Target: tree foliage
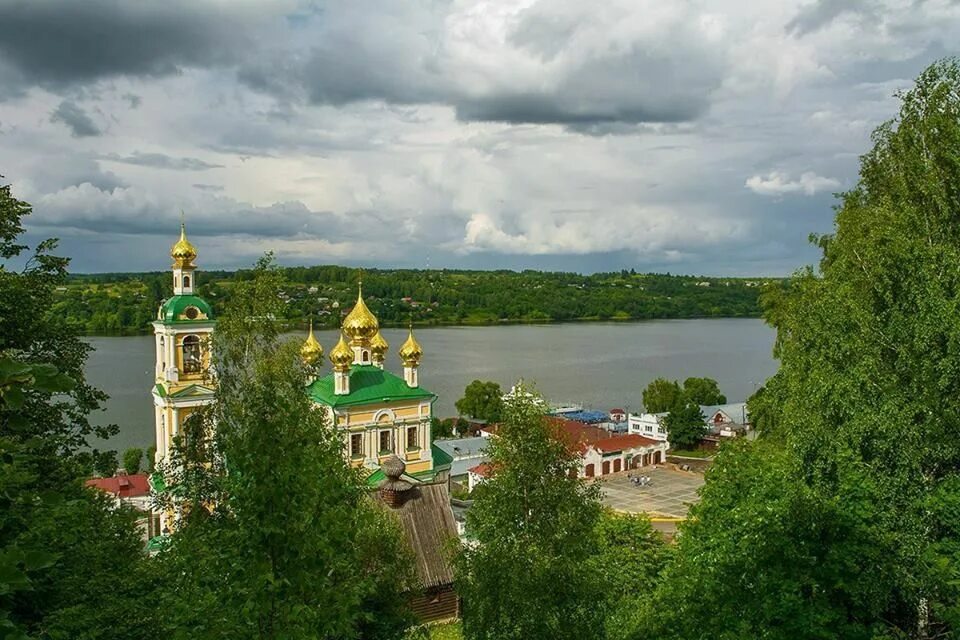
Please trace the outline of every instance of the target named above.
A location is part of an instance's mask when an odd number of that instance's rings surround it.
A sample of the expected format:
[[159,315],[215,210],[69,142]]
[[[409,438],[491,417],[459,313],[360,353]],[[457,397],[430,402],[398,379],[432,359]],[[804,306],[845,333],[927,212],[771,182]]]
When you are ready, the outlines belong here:
[[[364,276],[365,300],[384,325],[401,326],[411,319],[417,324],[489,325],[504,322],[538,322],[584,320],[759,316],[759,281],[734,278],[709,278],[710,287],[696,286],[705,279],[686,276],[621,272],[589,274],[532,271],[400,270],[369,269]],[[90,333],[125,334],[146,332],[160,302],[172,293],[169,272],[89,274],[71,277],[66,289],[58,292],[55,309],[67,321]],[[348,267],[324,266],[282,268],[284,308],[278,317],[288,325],[303,327],[312,317],[317,327],[339,327],[340,313],[355,303],[357,270]],[[220,307],[229,302],[236,285],[254,277],[251,269],[234,272],[201,270],[197,275],[197,290]]]
[[660,589],[656,603],[686,603],[674,614],[661,617],[649,637],[676,638],[921,638],[950,637],[957,632],[960,566],[957,550],[960,454],[960,322],[960,65],[950,60],[931,65],[901,97],[900,115],[873,132],[873,148],[862,157],[859,184],[840,196],[834,235],[814,238],[823,251],[819,273],[806,269],[785,289],[767,297],[767,319],[776,326],[780,369],[756,399],[764,412],[764,438],[721,451],[679,544],[677,562]]
[[129,474],[136,474],[140,472],[142,460],[144,454],[142,449],[138,448],[128,448],[123,452],[122,459],[124,470]]
[[685,380],[683,384],[683,396],[686,401],[698,405],[716,405],[725,404],[727,400],[726,396],[721,393],[717,381],[713,379],[704,377],[690,377]]
[[677,381],[673,381],[660,377],[650,382],[643,392],[643,401],[645,410],[650,413],[656,413],[669,412],[680,407],[684,404],[692,403],[696,405],[712,405],[723,404],[727,402],[726,396],[721,393],[717,381],[706,377],[690,377],[685,380],[682,385]]
[[267,259],[258,266],[258,277],[246,282],[220,317],[212,356],[218,375],[218,391],[213,406],[188,420],[185,440],[178,441],[173,461],[163,467],[171,488],[167,505],[182,515],[168,548],[157,557],[163,578],[161,637],[206,638],[395,638],[411,623],[402,591],[414,586],[411,557],[396,520],[370,499],[360,475],[344,461],[341,437],[305,395],[306,373],[299,362],[297,344],[279,342],[276,327],[267,321],[277,298],[275,272]]
[[691,449],[696,448],[700,441],[708,432],[705,422],[705,418],[698,405],[692,402],[687,402],[676,407],[667,414],[663,420],[671,447],[679,449]]
[[[595,531],[597,551],[587,566],[589,570],[602,577],[607,588],[601,603],[605,619],[604,626],[606,637],[610,640],[628,637],[629,632],[643,622],[641,616],[646,613],[644,603],[659,582],[660,575],[670,560],[671,550],[661,534],[654,529],[646,515],[618,513],[606,508],[597,522]],[[595,631],[590,637],[599,637]]]
[[650,413],[658,413],[670,411],[674,407],[681,401],[682,395],[682,390],[678,382],[669,380],[661,377],[650,382],[643,392],[642,397],[645,410]]
[[465,389],[464,396],[455,403],[458,413],[489,422],[497,422],[500,418],[503,405],[503,395],[499,384],[492,381],[473,380]]
[[467,527],[478,544],[467,547],[457,559],[457,588],[464,601],[464,635],[468,640],[545,638],[572,639],[594,637],[603,630],[602,586],[601,575],[585,569],[599,548],[594,533],[601,514],[599,484],[588,484],[575,476],[579,463],[543,416],[542,405],[522,391],[505,404],[497,437],[491,440],[488,451],[495,475],[473,491],[474,505],[468,513]]
[[[142,544],[133,525],[134,515],[127,509],[113,507],[110,499],[81,485],[89,463],[116,458],[114,452],[81,452],[89,436],[108,436],[114,429],[93,427],[87,417],[107,396],[86,384],[83,368],[89,349],[51,309],[55,288],[65,282],[67,259],[52,255],[56,241],[42,241],[31,253],[20,241],[23,217],[31,213],[30,205],[14,198],[8,185],[0,187],[0,329],[0,636],[7,638],[142,638],[146,631],[137,620],[144,617],[140,606],[144,591],[135,584],[143,566]],[[12,268],[18,258],[22,267]]]

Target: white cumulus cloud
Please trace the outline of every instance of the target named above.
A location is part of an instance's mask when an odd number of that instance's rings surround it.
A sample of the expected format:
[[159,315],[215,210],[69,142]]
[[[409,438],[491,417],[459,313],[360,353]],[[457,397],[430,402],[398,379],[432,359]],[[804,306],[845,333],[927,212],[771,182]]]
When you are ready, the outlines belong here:
[[779,171],[772,171],[764,176],[760,175],[754,175],[746,180],[745,185],[748,189],[759,195],[778,197],[793,194],[801,194],[811,196],[817,193],[835,189],[840,186],[840,182],[836,179],[822,176],[810,171],[802,173],[797,179],[791,179],[787,173]]

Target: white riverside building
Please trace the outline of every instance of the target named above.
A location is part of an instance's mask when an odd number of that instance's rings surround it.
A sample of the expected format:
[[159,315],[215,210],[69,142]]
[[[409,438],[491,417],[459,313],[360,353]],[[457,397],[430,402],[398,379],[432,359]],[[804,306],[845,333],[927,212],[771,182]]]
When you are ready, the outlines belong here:
[[[750,418],[746,403],[741,402],[718,405],[700,405],[700,409],[704,416],[706,425],[709,430],[707,438],[712,439],[731,437],[742,435],[751,428]],[[668,412],[652,413],[629,414],[628,419],[628,433],[638,435],[657,440],[668,440],[668,434],[663,422]]]

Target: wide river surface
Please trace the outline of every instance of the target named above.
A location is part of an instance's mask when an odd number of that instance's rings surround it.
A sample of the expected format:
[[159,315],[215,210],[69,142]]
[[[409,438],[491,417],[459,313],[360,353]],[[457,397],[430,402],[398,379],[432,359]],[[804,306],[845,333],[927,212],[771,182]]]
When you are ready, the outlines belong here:
[[[454,403],[473,379],[495,380],[506,390],[519,378],[532,382],[552,402],[581,403],[587,408],[606,410],[618,406],[634,412],[642,408],[642,389],[657,376],[682,380],[693,375],[715,378],[730,402],[744,400],[778,368],[771,355],[774,332],[759,319],[699,319],[611,323],[424,328],[415,332],[424,350],[420,373],[421,385],[438,395],[434,414],[440,417],[455,416]],[[111,395],[104,412],[95,418],[98,422],[119,424],[120,432],[108,445],[120,451],[131,446],[147,447],[155,440],[151,391],[154,372],[154,336],[132,337],[92,337],[88,340],[95,348],[87,365],[88,380]],[[407,336],[404,329],[384,329],[383,334],[391,345],[386,367],[397,374],[403,372],[395,352]],[[336,342],[335,331],[323,331],[316,334],[327,353]]]

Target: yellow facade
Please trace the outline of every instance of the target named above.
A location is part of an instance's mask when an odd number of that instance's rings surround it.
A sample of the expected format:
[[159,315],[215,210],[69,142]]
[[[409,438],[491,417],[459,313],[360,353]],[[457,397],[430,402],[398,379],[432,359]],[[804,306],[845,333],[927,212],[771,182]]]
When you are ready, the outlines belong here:
[[[362,467],[369,459],[375,458],[378,465],[395,453],[404,460],[409,473],[418,473],[432,470],[431,461],[427,452],[430,442],[430,422],[432,415],[431,403],[385,403],[381,402],[345,409],[335,414],[334,422],[337,427],[343,430],[346,455],[354,467]],[[389,432],[391,445],[387,450],[381,450],[379,439],[382,432]],[[358,434],[361,438],[361,454],[354,451],[354,438]]]
[[[419,387],[418,370],[423,351],[413,336],[412,330],[400,353],[403,369],[402,377],[386,371],[385,362],[389,345],[380,333],[377,319],[358,294],[357,303],[342,323],[340,341],[331,349],[329,358],[334,370],[324,376],[315,378],[308,387],[309,396],[325,409],[334,427],[342,432],[345,456],[353,466],[375,470],[389,457],[395,455],[405,462],[408,475],[428,475],[435,470],[431,444],[431,426],[433,394]],[[317,365],[305,357],[303,361],[317,373]],[[303,351],[308,353],[309,335]]]
[[[186,238],[185,230],[181,224],[181,236],[171,250],[173,287],[174,294],[161,305],[154,326],[156,357],[155,377],[152,393],[155,410],[155,425],[156,463],[161,464],[169,459],[176,439],[181,433],[186,419],[201,407],[212,402],[215,394],[215,383],[210,373],[211,341],[214,325],[213,313],[209,304],[194,292],[196,251]],[[161,527],[169,529],[171,514],[164,512],[161,516]]]

